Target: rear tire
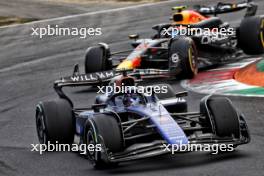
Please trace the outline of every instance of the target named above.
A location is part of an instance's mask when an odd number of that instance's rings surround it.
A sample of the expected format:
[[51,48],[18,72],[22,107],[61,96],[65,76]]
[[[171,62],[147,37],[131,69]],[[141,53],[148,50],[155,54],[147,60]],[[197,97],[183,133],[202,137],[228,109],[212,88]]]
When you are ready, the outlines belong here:
[[198,72],[198,67],[197,52],[194,41],[190,38],[186,37],[181,37],[177,39],[173,39],[170,45],[169,54],[169,67],[172,72],[175,71],[176,73],[178,69],[181,69],[180,77],[185,78],[192,79]]
[[74,124],[74,120],[72,110],[72,108],[70,104],[67,100],[63,99],[57,99],[52,101],[41,102],[37,105],[36,110],[36,122],[37,130],[39,141],[42,144],[47,144],[49,140],[51,144],[52,143],[56,143],[56,142],[64,144],[72,144],[73,142],[75,131]]
[[85,57],[85,73],[90,73],[104,71],[112,68],[112,63],[109,59],[108,57],[109,53],[108,52],[110,51],[106,51],[106,49],[101,46],[98,45],[98,46],[89,47],[86,52]]
[[228,98],[218,97],[210,98],[208,101],[208,107],[211,113],[211,117],[215,127],[216,135],[220,137],[229,137],[234,136],[235,138],[239,138],[240,136],[240,129],[239,118],[238,114],[236,110],[233,106],[231,102]]
[[244,52],[245,53],[251,55],[260,54],[264,53],[264,16],[252,16],[254,17],[250,17],[243,19],[238,30],[237,39],[238,37],[238,45]]
[[[86,145],[93,144],[95,145],[99,144],[103,147],[104,145],[108,153],[114,153],[119,152],[121,151],[123,147],[123,143],[121,131],[120,127],[117,121],[113,116],[104,114],[98,114],[92,118],[88,119],[86,124],[85,137],[85,141]],[[105,160],[101,152],[100,151],[92,152],[87,151],[87,155],[89,160],[92,161],[93,164],[95,168],[102,168],[107,167],[113,165],[112,163]]]

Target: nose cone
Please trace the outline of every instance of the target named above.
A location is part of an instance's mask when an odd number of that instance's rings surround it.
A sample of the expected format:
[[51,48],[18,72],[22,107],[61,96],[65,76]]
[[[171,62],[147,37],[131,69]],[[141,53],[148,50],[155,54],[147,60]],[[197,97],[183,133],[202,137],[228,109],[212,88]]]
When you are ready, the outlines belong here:
[[116,69],[119,70],[128,70],[138,68],[136,67],[140,66],[141,59],[140,58],[136,58],[132,60],[125,60],[118,65]]

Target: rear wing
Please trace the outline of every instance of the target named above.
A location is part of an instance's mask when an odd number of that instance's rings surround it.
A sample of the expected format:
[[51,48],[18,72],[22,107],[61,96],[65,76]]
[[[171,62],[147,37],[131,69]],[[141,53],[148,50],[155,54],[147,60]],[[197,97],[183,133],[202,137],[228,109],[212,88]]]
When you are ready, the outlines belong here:
[[145,69],[123,70],[111,70],[105,71],[86,74],[80,74],[78,65],[75,65],[74,70],[72,76],[63,77],[60,79],[55,81],[54,84],[54,89],[61,99],[62,98],[66,99],[73,105],[72,101],[66,95],[63,91],[63,87],[69,87],[90,86],[98,86],[107,84],[114,78],[121,75],[125,76],[129,76],[135,78],[136,82],[139,82],[146,79],[159,78],[170,78],[171,76],[176,74],[177,73],[173,73],[169,70],[151,69]]
[[74,68],[74,72],[72,76],[63,77],[60,79],[55,81],[54,84],[54,89],[60,98],[66,99],[72,106],[73,107],[74,106],[72,100],[62,91],[63,87],[70,87],[89,86],[101,85],[104,83],[108,83],[115,75],[117,76],[115,72],[110,70],[111,71],[107,71],[88,74],[79,74],[79,68],[77,64]]
[[109,71],[98,72],[87,74],[74,74],[71,76],[63,77],[60,79],[55,81],[54,83],[54,87],[67,87],[84,86],[89,86],[98,85],[109,82],[113,77],[120,75],[121,74],[118,74],[114,71],[113,70],[109,70]]
[[250,16],[254,16],[256,13],[258,5],[251,0],[247,0],[249,1],[246,1],[238,3],[224,3],[220,2],[215,6],[207,6],[195,5],[194,8],[195,10],[203,15],[215,15],[215,16],[219,14],[234,12],[239,11],[245,9],[247,10],[245,16],[246,17]]
[[70,87],[83,86],[89,86],[100,85],[108,83],[115,77],[122,75],[125,76],[130,76],[134,78],[138,81],[145,79],[158,78],[163,78],[161,77],[167,78],[176,74],[173,74],[170,70],[152,69],[142,69],[122,70],[111,70],[99,72],[90,73],[86,74],[81,74],[77,71],[79,66],[75,66],[74,72],[72,76],[63,77],[60,79],[55,81],[54,84],[54,88]]

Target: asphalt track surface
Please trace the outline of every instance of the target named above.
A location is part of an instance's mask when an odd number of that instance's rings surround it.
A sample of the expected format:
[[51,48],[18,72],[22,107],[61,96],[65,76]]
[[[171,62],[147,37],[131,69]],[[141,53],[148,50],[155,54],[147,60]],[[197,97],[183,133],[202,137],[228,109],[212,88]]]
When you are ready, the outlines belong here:
[[[35,105],[41,100],[47,100],[57,98],[52,88],[53,83],[57,78],[71,74],[73,65],[78,63],[82,66],[84,52],[87,47],[102,41],[110,43],[113,50],[130,48],[127,39],[128,34],[137,32],[143,37],[147,37],[153,34],[150,27],[154,24],[168,21],[171,6],[184,3],[181,1],[176,2],[168,2],[150,6],[146,5],[139,7],[85,15],[69,17],[10,27],[0,29],[0,78],[1,82],[0,117],[0,175],[35,175],[61,175],[65,176],[70,175],[148,175],[152,176],[157,175],[211,176],[252,175],[259,176],[263,175],[264,165],[264,156],[263,152],[264,140],[264,111],[263,98],[249,98],[231,97],[235,105],[245,114],[251,133],[252,140],[250,144],[238,147],[235,152],[218,155],[212,155],[202,152],[183,154],[179,154],[172,156],[163,156],[139,161],[124,163],[117,168],[105,170],[94,170],[87,160],[81,157],[77,153],[61,152],[40,154],[30,151],[30,144],[38,143],[36,132],[34,115],[35,111]],[[58,24],[62,26],[75,27],[89,26],[94,27],[102,27],[103,35],[99,37],[90,37],[86,39],[80,39],[76,37],[48,37],[41,39],[31,36],[31,27],[44,26],[49,24]],[[77,104],[81,104],[85,101],[87,106],[92,103],[96,94],[92,89],[86,89],[71,90]],[[190,92],[189,101],[189,110],[197,110],[199,101],[203,95]],[[223,16],[224,20],[235,22],[239,19],[241,13]],[[259,14],[264,14],[264,2],[259,1]],[[182,90],[177,80],[171,83],[176,90]],[[188,0],[187,5],[193,3]]]
[[76,1],[71,2],[69,1],[64,3],[56,0],[11,0],[5,1],[7,0],[1,0],[0,3],[0,16],[15,16],[25,18],[45,19],[59,17],[67,15],[79,14],[84,13],[101,10],[109,9],[131,5],[134,3],[115,3],[111,2],[105,3],[96,3],[96,1],[88,1],[85,3],[76,3]]

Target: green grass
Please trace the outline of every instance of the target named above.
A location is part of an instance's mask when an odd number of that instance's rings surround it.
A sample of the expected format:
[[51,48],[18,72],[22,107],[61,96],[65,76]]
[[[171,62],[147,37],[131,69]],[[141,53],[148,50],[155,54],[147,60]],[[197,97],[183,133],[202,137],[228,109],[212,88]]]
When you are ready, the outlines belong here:
[[263,59],[257,63],[257,70],[261,72],[264,72],[264,59]]
[[226,93],[236,94],[249,95],[264,95],[264,88],[260,87],[255,87],[257,88],[252,88],[240,90],[237,90],[225,92]]
[[12,17],[8,17],[0,16],[0,26],[5,26],[13,24],[20,24],[29,22],[38,20],[33,18],[28,18]]

